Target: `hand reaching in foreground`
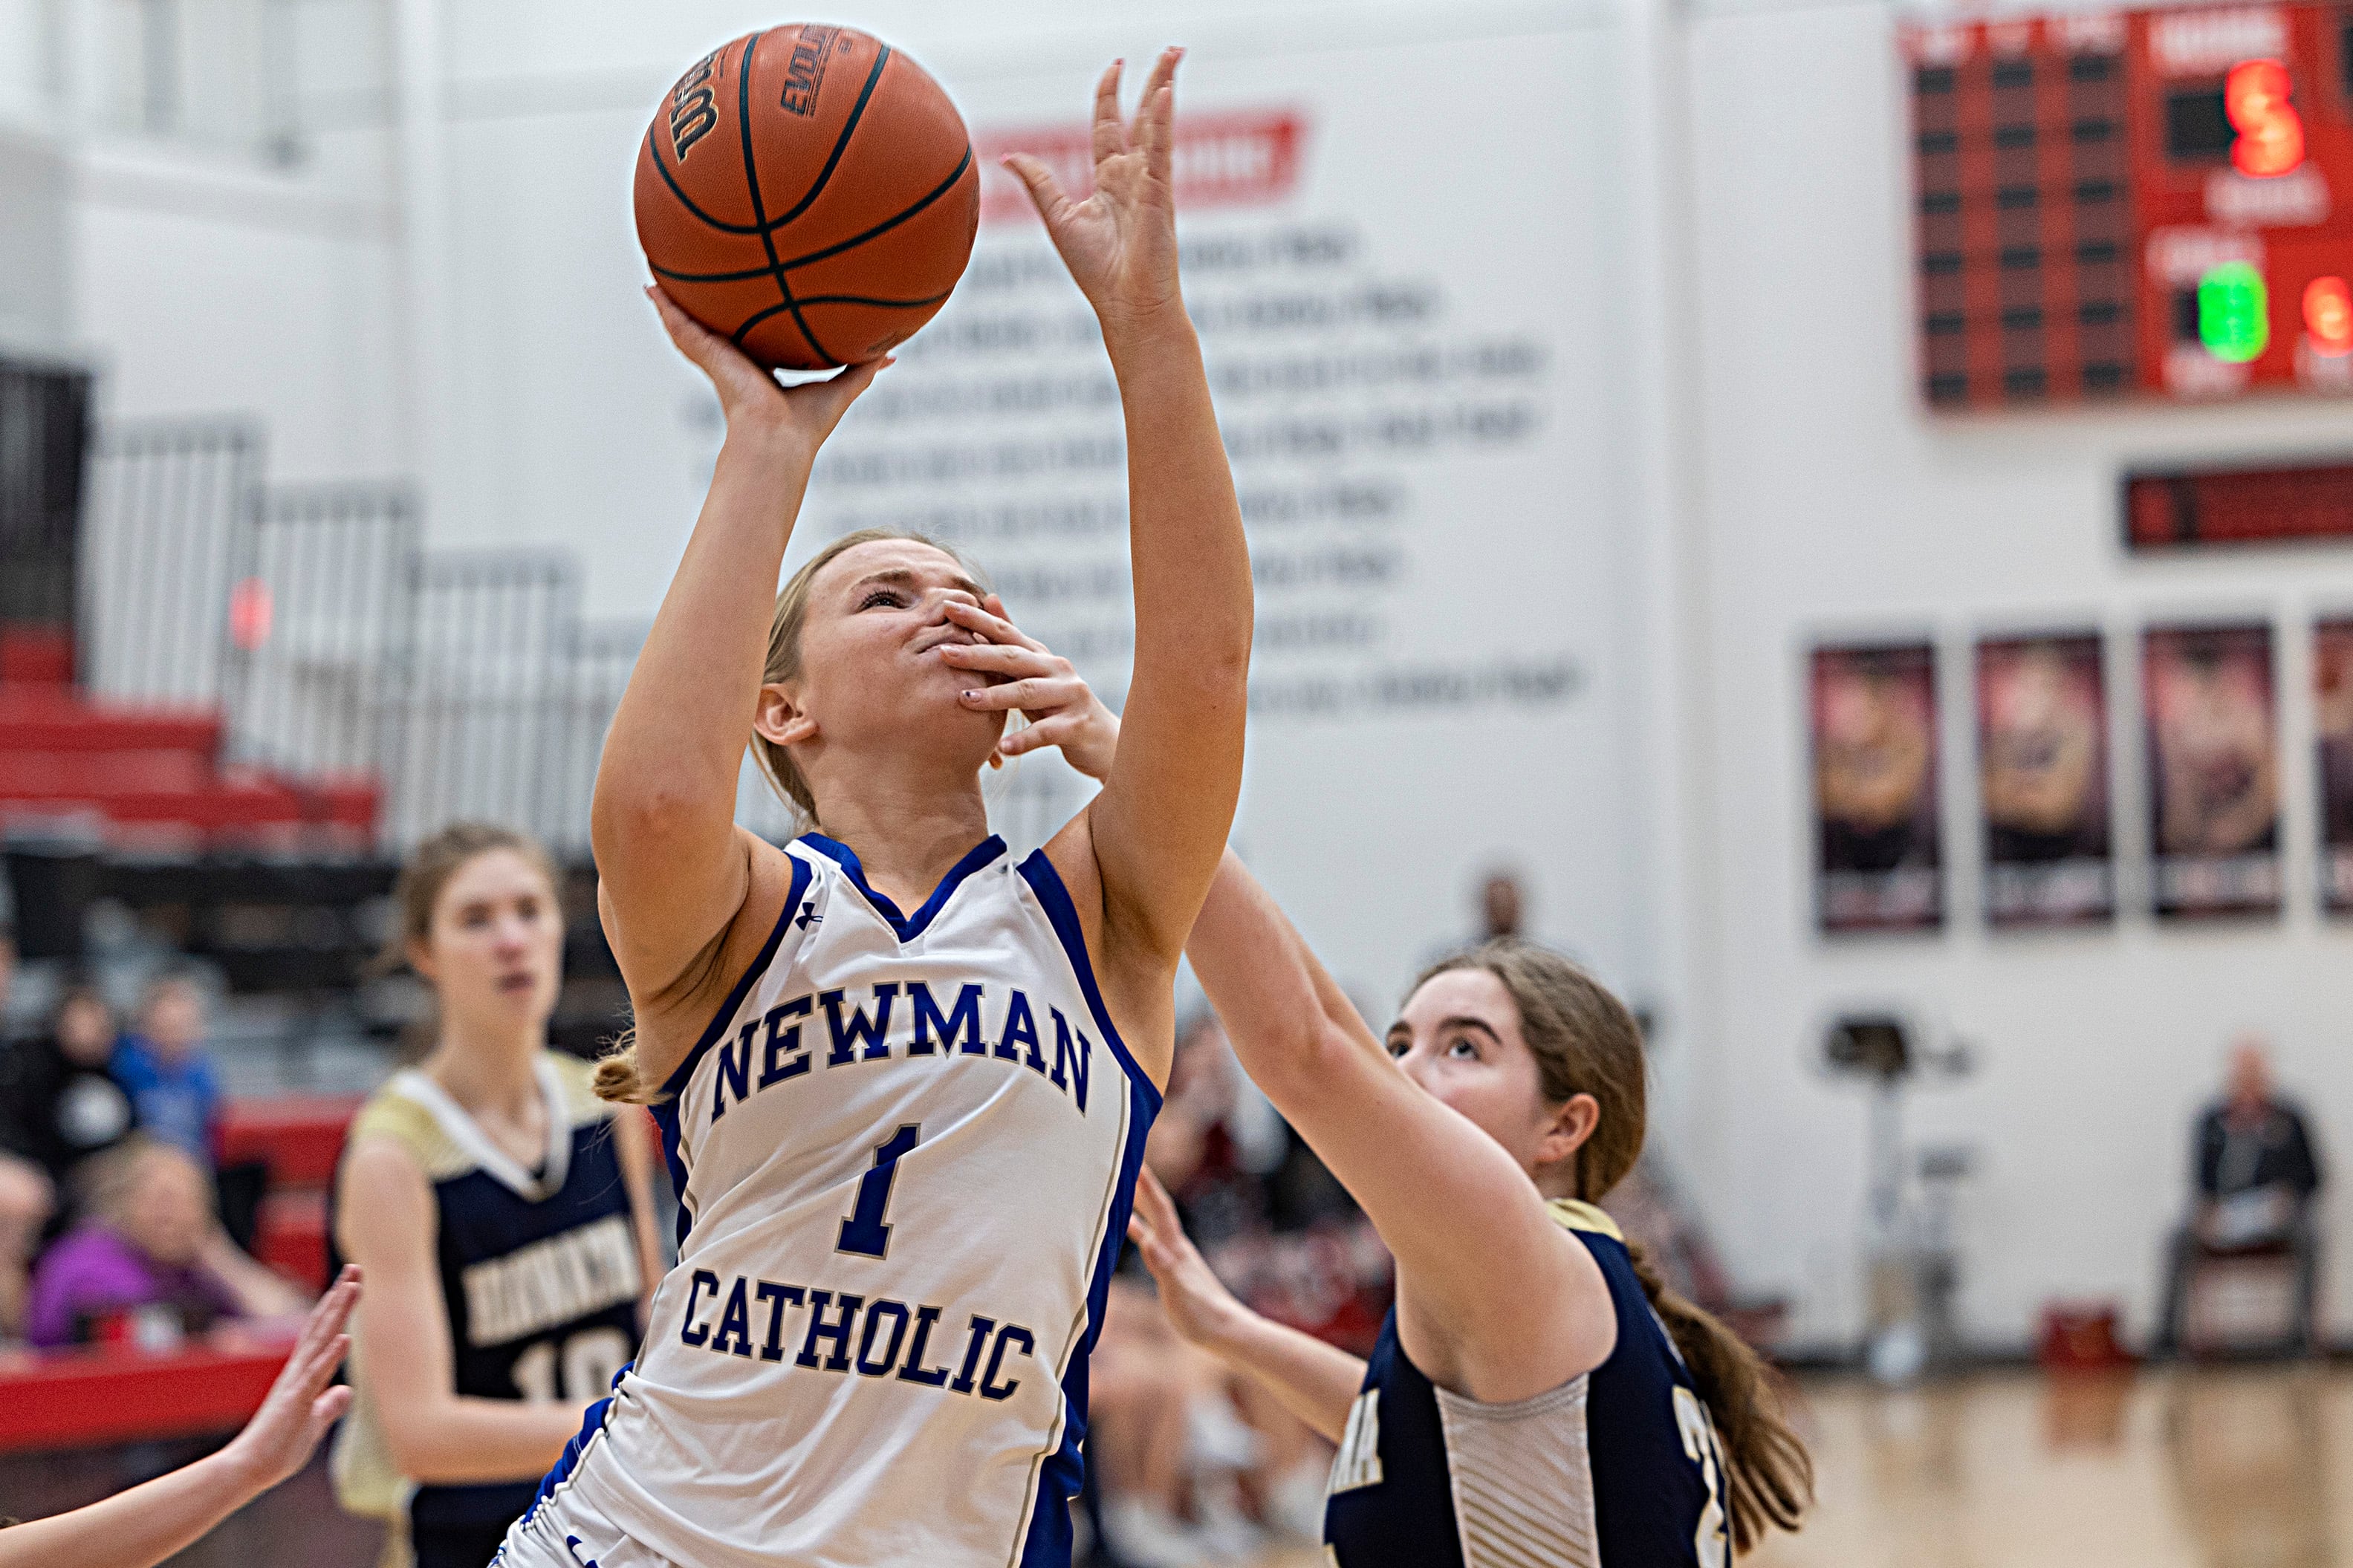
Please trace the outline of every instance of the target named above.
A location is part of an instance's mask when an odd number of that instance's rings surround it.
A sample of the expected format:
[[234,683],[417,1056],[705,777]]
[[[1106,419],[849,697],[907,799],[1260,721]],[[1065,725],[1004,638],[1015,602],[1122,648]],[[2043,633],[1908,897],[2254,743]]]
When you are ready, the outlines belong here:
[[939,650],[944,662],[996,679],[961,694],[965,707],[979,710],[1021,711],[1029,726],[1004,736],[997,750],[1001,758],[1059,746],[1074,769],[1099,781],[1108,776],[1117,748],[1121,723],[1069,662],[1016,627],[1006,616],[1001,599],[991,594],[979,607],[951,600],[946,609],[951,620],[986,640],[974,645],[948,644]]
[[1218,1278],[1184,1231],[1176,1205],[1158,1179],[1147,1170],[1139,1174],[1128,1232],[1157,1285],[1163,1308],[1178,1335],[1194,1344],[1213,1350],[1250,1311]]
[[352,1343],[344,1330],[360,1294],[360,1269],[351,1266],[311,1312],[304,1331],[260,1408],[238,1436],[217,1453],[80,1510],[0,1529],[0,1568],[50,1568],[65,1563],[79,1568],[152,1568],[201,1538],[232,1512],[302,1468],[329,1427],[350,1406],[351,1389],[328,1385]]
[[301,1337],[259,1410],[223,1452],[252,1477],[257,1493],[278,1484],[301,1469],[328,1429],[347,1410],[353,1394],[348,1386],[330,1387],[330,1383],[349,1351],[351,1341],[344,1330],[360,1295],[360,1269],[349,1265],[311,1313]]

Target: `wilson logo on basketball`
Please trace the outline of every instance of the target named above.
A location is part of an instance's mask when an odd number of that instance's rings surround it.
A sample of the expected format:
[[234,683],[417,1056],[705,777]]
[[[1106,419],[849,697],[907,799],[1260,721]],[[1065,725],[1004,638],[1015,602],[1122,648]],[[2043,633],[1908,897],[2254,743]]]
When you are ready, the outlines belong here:
[[[1187,116],[1176,121],[1171,172],[1179,210],[1262,205],[1288,197],[1298,184],[1306,126],[1303,116],[1287,109]],[[975,139],[983,176],[982,221],[996,222],[1029,216],[1033,209],[1020,183],[999,165],[1002,153],[1026,152],[1045,162],[1074,201],[1083,198],[1092,186],[1092,133],[1089,126],[1069,125],[1021,130],[984,132]]]
[[780,104],[786,111],[805,117],[814,114],[828,60],[840,28],[828,26],[808,26],[802,29],[795,44],[786,68],[786,79]]
[[692,146],[716,126],[718,117],[712,80],[721,53],[715,51],[701,59],[673,90],[669,116],[669,128],[675,158],[683,163]]

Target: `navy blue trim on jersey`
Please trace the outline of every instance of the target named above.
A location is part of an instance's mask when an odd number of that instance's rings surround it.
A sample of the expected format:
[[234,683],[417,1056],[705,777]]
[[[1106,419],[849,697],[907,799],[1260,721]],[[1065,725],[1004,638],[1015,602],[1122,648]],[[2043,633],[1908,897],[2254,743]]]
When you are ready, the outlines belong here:
[[792,869],[787,899],[775,926],[750,963],[745,968],[687,1057],[661,1087],[664,1099],[674,1099],[682,1092],[695,1068],[726,1031],[734,1016],[758,978],[765,972],[797,911],[813,874],[809,867],[797,858],[786,856]]
[[689,1174],[681,1156],[679,1100],[700,1061],[720,1039],[758,978],[766,971],[807,891],[814,872],[805,861],[787,854],[790,869],[788,895],[776,925],[686,1058],[662,1086],[661,1097],[650,1109],[659,1134],[663,1156],[678,1202],[676,1242],[683,1249],[693,1219],[687,1194]]
[[[540,1507],[571,1477],[595,1436],[603,1431],[613,1404],[613,1394],[609,1393],[587,1406],[580,1431],[568,1441],[557,1461],[540,1484],[529,1508],[523,1513],[519,1523],[527,1524]],[[617,1391],[623,1379],[634,1368],[634,1361],[624,1365],[614,1376],[610,1387]]]
[[1004,840],[994,834],[974,847],[949,871],[913,917],[904,916],[893,901],[871,888],[866,881],[859,857],[849,847],[815,832],[803,835],[798,842],[835,861],[871,907],[889,923],[902,942],[913,940],[926,929],[965,879],[1008,852]]
[[1075,907],[1065,887],[1042,847],[1025,859],[1018,868],[1019,874],[1030,885],[1063,947],[1096,1024],[1130,1079],[1146,1096],[1146,1123],[1158,1113],[1163,1100],[1160,1089],[1141,1068],[1114,1026],[1098,987]]
[[[1083,1446],[1088,1428],[1090,1357],[1102,1331],[1111,1284],[1125,1237],[1149,1132],[1161,1098],[1148,1079],[1136,1071],[1121,1046],[1121,1059],[1129,1062],[1130,1122],[1103,1240],[1098,1253],[1088,1293],[1088,1325],[1068,1365],[1061,1384],[1066,1416],[1060,1444],[1041,1468],[1034,1507],[1018,1568],[1068,1568],[1073,1549],[1070,1503],[1079,1496],[1085,1477]],[[1091,1005],[1097,1005],[1091,976],[1082,969]],[[1052,884],[1066,910],[1070,903],[1058,879]],[[1101,1026],[1117,1041],[1104,1019]]]

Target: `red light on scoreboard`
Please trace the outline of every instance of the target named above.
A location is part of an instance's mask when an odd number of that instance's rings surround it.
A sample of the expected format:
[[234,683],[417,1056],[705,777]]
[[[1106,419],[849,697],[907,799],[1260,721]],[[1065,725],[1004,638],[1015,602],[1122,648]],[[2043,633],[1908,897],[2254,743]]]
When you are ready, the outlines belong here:
[[2303,317],[2314,352],[2333,357],[2353,353],[2353,290],[2343,277],[2325,276],[2314,279],[2306,289],[2302,304]]
[[2305,161],[2305,133],[2302,120],[2291,103],[2292,81],[2287,68],[2275,59],[2253,59],[2233,66],[2226,76],[2223,95],[2226,117],[2235,133],[2230,154],[2234,168],[2252,177],[2273,177],[2290,173]]

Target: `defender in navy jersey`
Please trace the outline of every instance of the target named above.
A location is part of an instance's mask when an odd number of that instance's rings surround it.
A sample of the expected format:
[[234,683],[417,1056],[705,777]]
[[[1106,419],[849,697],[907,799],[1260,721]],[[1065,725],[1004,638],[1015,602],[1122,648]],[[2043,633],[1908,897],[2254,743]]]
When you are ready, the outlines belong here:
[[[1810,1496],[1810,1460],[1773,1405],[1760,1361],[1725,1329],[1665,1287],[1594,1202],[1631,1168],[1643,1139],[1645,1066],[1637,1026],[1618,999],[1563,957],[1524,942],[1493,942],[1427,972],[1380,1042],[1272,901],[1229,852],[1187,943],[1187,954],[1244,1067],[1367,1213],[1398,1262],[1397,1300],[1369,1363],[1251,1312],[1224,1289],[1184,1236],[1174,1205],[1147,1173],[1139,1184],[1132,1229],[1176,1331],[1261,1380],[1295,1415],[1338,1444],[1324,1523],[1327,1559],[1338,1568],[1718,1568],[1773,1524],[1792,1529]],[[1070,669],[1034,646],[1030,662],[1012,666],[1073,766],[1097,775],[1117,756],[1120,726]]]
[[644,1197],[651,1160],[641,1131],[593,1094],[589,1066],[543,1047],[562,933],[547,865],[530,842],[502,830],[459,825],[419,847],[398,891],[411,960],[436,985],[442,1037],[422,1064],[395,1075],[353,1120],[332,1203],[334,1246],[369,1271],[351,1357],[357,1400],[334,1447],[334,1479],[344,1507],[390,1522],[386,1568],[484,1568],[583,1412],[634,1354],[655,1246]]

